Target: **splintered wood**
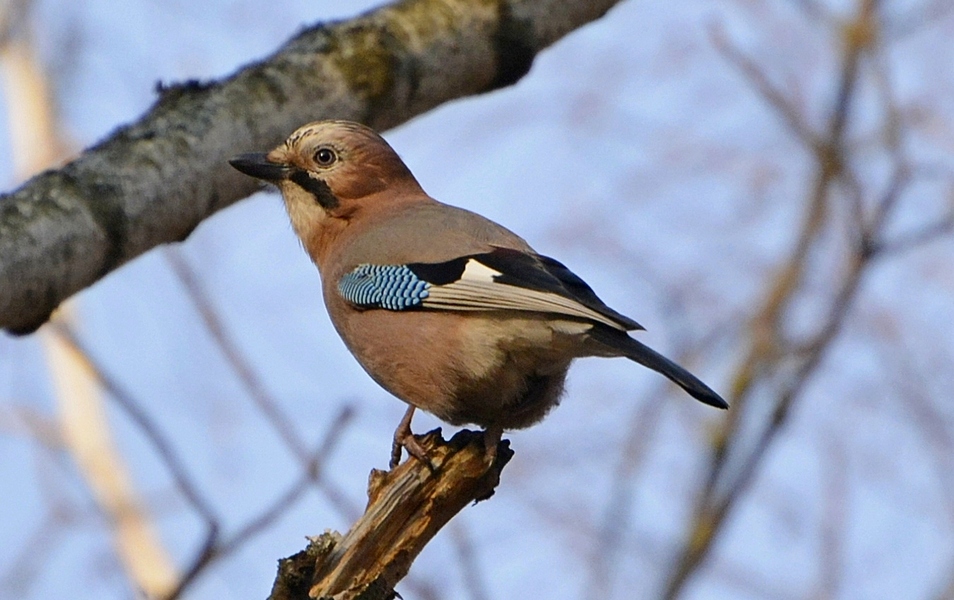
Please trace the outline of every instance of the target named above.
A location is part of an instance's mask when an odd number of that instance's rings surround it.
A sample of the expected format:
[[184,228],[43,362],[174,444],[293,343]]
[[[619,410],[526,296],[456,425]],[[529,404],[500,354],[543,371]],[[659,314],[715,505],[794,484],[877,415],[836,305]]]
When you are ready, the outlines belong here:
[[431,466],[412,458],[389,472],[372,470],[369,481],[369,502],[365,512],[345,536],[329,531],[314,538],[304,551],[281,561],[270,600],[315,599],[354,600],[375,600],[393,598],[395,585],[407,574],[413,561],[434,535],[468,504],[489,498],[499,482],[500,472],[513,455],[507,441],[500,442],[494,463],[488,464],[481,433],[463,430],[448,441],[443,440],[439,428],[417,438],[430,459]]

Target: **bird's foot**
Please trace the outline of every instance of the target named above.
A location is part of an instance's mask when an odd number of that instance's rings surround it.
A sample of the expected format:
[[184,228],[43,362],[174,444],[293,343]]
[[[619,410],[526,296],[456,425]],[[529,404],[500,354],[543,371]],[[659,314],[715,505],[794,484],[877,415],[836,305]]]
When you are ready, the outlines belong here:
[[392,446],[391,459],[389,465],[390,469],[394,469],[399,464],[402,457],[402,449],[407,451],[408,455],[421,461],[427,465],[433,471],[434,467],[429,458],[426,451],[420,444],[412,433],[408,432],[406,435],[400,438],[395,434]]
[[427,455],[427,453],[417,440],[411,430],[410,425],[415,410],[414,406],[410,406],[400,422],[394,433],[389,468],[393,470],[400,463],[402,456],[402,449],[407,451],[408,455],[417,459],[423,462],[434,472],[434,467]]

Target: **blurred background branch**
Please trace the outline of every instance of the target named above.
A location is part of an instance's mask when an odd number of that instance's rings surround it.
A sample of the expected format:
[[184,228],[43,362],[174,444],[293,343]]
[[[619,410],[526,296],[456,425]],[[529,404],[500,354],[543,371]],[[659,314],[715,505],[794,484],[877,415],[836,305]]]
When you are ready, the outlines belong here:
[[[857,298],[865,274],[875,266],[875,258],[929,242],[952,231],[954,214],[904,234],[893,242],[886,241],[889,215],[910,191],[909,159],[894,137],[887,134],[882,142],[894,163],[894,176],[883,194],[872,193],[873,199],[861,196],[854,169],[858,161],[846,139],[861,89],[867,79],[865,65],[870,67],[884,42],[880,3],[875,0],[858,0],[855,14],[830,31],[840,40],[841,64],[824,131],[814,135],[796,107],[771,85],[762,68],[739,52],[719,33],[714,38],[716,45],[739,69],[815,159],[815,180],[808,186],[804,218],[794,247],[786,263],[779,269],[751,323],[751,345],[732,378],[731,397],[732,411],[718,435],[709,473],[694,510],[688,543],[677,559],[664,596],[667,600],[679,597],[692,576],[698,571],[742,498],[746,496],[775,440],[786,427],[789,415],[837,337]],[[845,254],[831,267],[837,270],[815,331],[795,334],[785,329],[799,302],[806,302],[807,272],[826,267],[817,261],[835,231],[848,236],[840,245]],[[903,135],[904,125],[898,122],[896,113],[889,104],[882,113],[886,121],[880,130]],[[847,228],[838,222],[842,214],[835,202],[851,202],[854,222]],[[827,596],[835,596],[835,575],[827,573]],[[817,304],[821,299],[817,293],[810,297]],[[871,206],[871,218],[865,212],[865,206]]]
[[[117,554],[135,586],[149,597],[162,596],[174,587],[177,576],[172,560],[159,538],[159,534],[133,482],[128,466],[113,439],[101,388],[87,357],[74,346],[45,331],[43,341],[58,404],[57,440],[72,457],[87,483],[111,530]],[[28,19],[32,2],[7,2],[0,13],[0,67],[6,99],[15,177],[25,179],[63,159],[72,144],[63,138],[52,99],[52,89],[38,61],[33,47]],[[44,524],[36,533],[34,552],[40,549],[42,543],[51,541],[49,525],[63,520],[57,519]],[[64,304],[55,319],[61,323],[76,320],[75,312],[71,304]]]

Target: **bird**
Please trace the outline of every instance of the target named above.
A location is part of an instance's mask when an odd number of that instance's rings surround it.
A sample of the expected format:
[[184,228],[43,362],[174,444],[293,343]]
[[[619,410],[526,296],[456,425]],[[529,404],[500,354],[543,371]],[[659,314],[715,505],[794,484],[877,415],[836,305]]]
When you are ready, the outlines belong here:
[[483,428],[488,459],[492,459],[504,431],[522,429],[539,422],[560,400],[571,361],[583,357],[625,357],[668,378],[695,399],[714,407],[728,409],[728,402],[689,371],[629,335],[643,326],[606,305],[586,282],[559,261],[536,252],[522,237],[477,213],[432,199],[389,143],[371,128],[349,120],[322,120],[303,125],[270,152],[238,155],[228,162],[240,172],[278,187],[292,227],[320,273],[323,299],[332,324],[352,354],[375,382],[409,405],[393,436],[390,466],[394,468],[402,459],[402,450],[427,463],[426,454],[411,432],[411,420],[417,408],[455,426],[476,425]]

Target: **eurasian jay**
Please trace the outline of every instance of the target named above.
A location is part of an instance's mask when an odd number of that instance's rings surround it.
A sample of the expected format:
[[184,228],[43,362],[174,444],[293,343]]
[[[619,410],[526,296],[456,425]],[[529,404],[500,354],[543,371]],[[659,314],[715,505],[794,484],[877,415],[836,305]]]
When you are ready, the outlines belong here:
[[475,424],[485,428],[485,444],[491,456],[504,430],[525,428],[541,420],[559,401],[570,362],[581,356],[626,357],[664,375],[696,399],[713,407],[728,408],[726,401],[688,371],[628,335],[642,326],[605,305],[585,282],[557,260],[536,253],[521,237],[476,213],[438,202],[427,195],[398,155],[381,136],[363,125],[345,121],[318,121],[297,129],[285,142],[267,154],[245,154],[229,161],[239,171],[278,186],[294,229],[321,274],[324,301],[334,327],[357,360],[376,382],[410,406],[395,433],[391,465],[399,463],[402,449],[427,462],[409,427],[416,407],[454,425]]

